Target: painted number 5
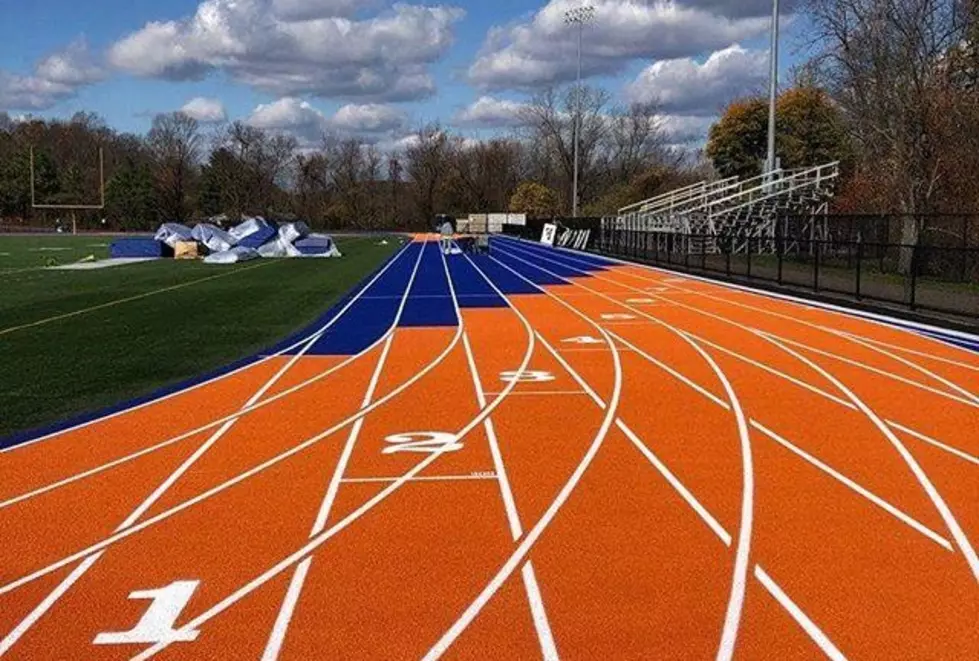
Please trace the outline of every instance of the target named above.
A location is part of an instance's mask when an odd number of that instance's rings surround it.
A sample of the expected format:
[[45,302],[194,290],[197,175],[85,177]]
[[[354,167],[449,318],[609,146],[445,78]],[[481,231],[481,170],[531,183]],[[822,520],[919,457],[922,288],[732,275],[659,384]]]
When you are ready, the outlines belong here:
[[199,630],[190,630],[182,631],[175,628],[175,624],[181,613],[187,605],[200,582],[199,581],[176,581],[165,587],[151,590],[135,591],[129,594],[129,599],[148,599],[152,601],[142,617],[130,631],[98,633],[93,642],[99,645],[126,644],[153,644],[163,642],[187,642],[195,640],[199,634]]

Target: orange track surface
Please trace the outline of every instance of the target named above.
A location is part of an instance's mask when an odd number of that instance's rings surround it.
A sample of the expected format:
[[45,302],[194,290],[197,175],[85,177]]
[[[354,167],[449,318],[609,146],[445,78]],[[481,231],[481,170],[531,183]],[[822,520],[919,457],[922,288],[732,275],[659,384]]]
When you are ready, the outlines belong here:
[[[0,651],[9,659],[175,658],[180,659],[324,658],[603,659],[979,659],[979,392],[979,356],[914,334],[837,313],[626,264],[507,298],[510,308],[462,309],[460,328],[399,328],[354,360],[325,356],[275,357],[168,399],[0,453]],[[504,242],[497,253],[507,265],[576,268],[575,256]],[[500,373],[518,370],[529,350],[527,369],[545,379],[511,384]],[[233,417],[277,373],[263,398],[282,397]],[[141,631],[141,641],[113,643],[111,633]],[[747,426],[742,436],[734,412],[740,406]],[[748,563],[743,583],[738,579],[738,558]],[[747,484],[745,442],[751,451]]]

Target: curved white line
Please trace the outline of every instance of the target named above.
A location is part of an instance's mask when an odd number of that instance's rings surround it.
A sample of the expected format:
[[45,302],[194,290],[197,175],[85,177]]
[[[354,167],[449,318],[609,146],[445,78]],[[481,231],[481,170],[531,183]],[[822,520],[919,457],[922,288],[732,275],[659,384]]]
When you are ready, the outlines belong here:
[[[816,306],[817,309],[853,320],[864,321],[886,329],[902,331],[916,338],[928,340],[946,349],[953,349],[973,357],[973,353],[963,348],[926,334],[914,334],[911,329],[915,328],[933,331],[964,339],[975,343],[979,342],[979,336],[972,334],[913,321],[897,320],[887,316],[868,312],[857,314],[847,308],[777,292],[766,291],[739,284],[720,281],[703,276],[684,272],[683,277],[726,290],[751,293],[756,296],[810,306]],[[599,259],[627,266],[640,268],[661,274],[675,276],[677,272],[662,268],[634,262],[606,255],[598,255]],[[938,361],[956,365],[975,371],[979,371],[979,366],[963,363],[931,354],[924,354],[905,347],[886,345],[894,348],[921,355]],[[571,257],[579,252],[561,247],[552,248]],[[624,272],[623,275],[657,284],[661,282]],[[532,243],[521,240],[516,241],[522,245],[538,246]],[[758,307],[757,311],[772,314],[780,314]],[[870,338],[862,337],[867,341],[882,343]],[[728,303],[737,304],[726,299],[716,299]],[[580,263],[591,263],[577,258]]]
[[447,357],[460,341],[462,329],[460,325],[453,339],[437,358],[397,388],[367,407],[363,408],[325,431],[274,457],[196,496],[133,526],[110,536],[101,541],[14,581],[0,587],[0,595],[5,594],[76,561],[112,545],[224,491],[305,450],[346,427],[390,401],[412,386],[436,367]]
[[[52,591],[0,641],[0,656],[15,645],[19,640],[104,554],[104,550],[90,556]],[[236,424],[239,418],[234,418],[223,425],[189,456],[117,527],[114,532],[124,530],[132,526],[206,453]],[[298,362],[321,336],[322,331],[309,339],[298,352],[253,394],[245,404],[243,409],[255,403]],[[409,293],[419,268],[424,245],[416,261],[410,278],[392,324],[379,365],[382,365],[393,338],[393,330],[399,322],[407,302]],[[375,376],[371,385],[377,385]],[[362,406],[369,404],[369,399]],[[331,323],[340,317],[339,314]]]
[[[297,565],[292,575],[262,656],[262,661],[275,661],[280,655],[292,618],[301,595],[314,556],[310,556]],[[313,537],[321,533],[325,528],[346,469],[360,435],[364,420],[362,417],[352,427],[330,480],[308,537]],[[362,407],[369,405],[374,395],[392,344],[392,335],[385,344],[380,358],[373,373],[362,403]],[[405,292],[395,320],[400,320],[410,289]],[[450,291],[454,291],[448,269],[443,255],[442,260]],[[468,352],[468,344],[464,330],[461,338]],[[456,305],[458,323],[463,324],[462,317]],[[485,402],[480,402],[481,407],[485,407]]]
[[[246,406],[235,412],[156,444],[87,470],[0,502],[0,510],[5,508],[98,474],[175,444],[214,428],[239,419],[257,410],[306,388],[311,385],[325,379],[363,357],[385,342],[398,326],[396,319],[384,334],[368,347],[302,382],[251,405]],[[290,350],[305,343],[313,344],[355,303],[366,288],[362,291],[343,308],[330,322],[311,337],[284,350]],[[419,252],[419,256],[406,289],[407,292],[413,283],[424,247]],[[267,358],[273,358],[281,354],[274,354]]]
[[936,488],[910,452],[881,418],[865,403],[832,374],[803,355],[787,346],[774,337],[761,331],[752,331],[759,337],[764,339],[805,364],[832,382],[846,397],[864,413],[897,451],[911,471],[938,511],[963,555],[975,579],[979,583],[979,558],[955,517]]
[[[544,293],[558,301],[593,325],[602,335],[611,349],[614,366],[614,381],[612,397],[601,425],[591,445],[575,470],[538,521],[526,534],[520,543],[497,573],[469,606],[423,658],[424,661],[433,661],[441,657],[468,626],[511,575],[524,561],[531,549],[549,525],[575,489],[602,446],[615,419],[621,395],[622,383],[622,371],[619,353],[613,341],[602,328],[543,288]],[[528,280],[505,264],[493,259],[528,283]]]
[[291,345],[275,353],[266,355],[259,359],[228,372],[168,394],[120,411],[115,412],[9,447],[0,449],[0,454],[8,453],[26,447],[120,416],[170,399],[232,376],[280,356],[300,346],[309,340],[315,335],[321,335],[341,317],[355,301],[360,299],[369,288],[392,267],[395,262],[403,255],[412,244],[407,242],[400,250],[393,255],[388,261],[356,295],[322,327],[310,336],[302,338]]
[[851,334],[839,333],[835,333],[839,336],[849,340],[871,350],[886,356],[919,372],[939,382],[962,395],[972,402],[974,405],[979,406],[979,397],[963,387],[917,363],[901,356],[895,354],[880,347],[865,341],[857,336]]
[[[223,599],[206,611],[181,627],[180,631],[197,629],[286,570],[311,556],[323,544],[364,515],[424,470],[456,443],[480,425],[499,407],[516,386],[520,375],[526,371],[532,357],[535,346],[534,336],[530,334],[526,352],[516,375],[491,403],[441,447],[391,484],[329,529],[310,539],[304,546]],[[134,657],[131,661],[144,661],[168,647],[171,643],[164,641],[148,648]],[[459,331],[457,337],[462,333],[462,321],[460,317]]]
[[[702,297],[750,310],[761,312],[801,324],[863,346],[877,353],[902,362],[916,370],[934,378],[952,389],[965,394],[967,399],[941,389],[930,386],[843,356],[819,349],[779,336],[782,341],[804,347],[813,352],[822,354],[871,372],[964,404],[970,406],[979,407],[979,399],[964,389],[926,369],[877,347],[864,343],[857,336],[809,322],[776,312],[716,297],[704,292],[677,287],[673,287],[677,292],[697,294]],[[555,263],[567,268],[586,273],[598,280],[609,282],[624,288],[643,293],[648,296],[723,322],[744,328],[748,328],[722,315],[642,290],[636,287],[590,272],[583,271],[558,260],[552,259],[537,251],[520,248],[514,249],[539,259]],[[620,275],[631,276],[625,273]]]
[[[754,471],[750,437],[746,416],[735,391],[726,375],[710,354],[687,333],[648,313],[640,312],[606,295],[591,289],[573,280],[569,280],[574,286],[621,305],[636,312],[660,325],[675,334],[689,344],[708,364],[723,386],[732,410],[735,414],[742,457],[742,495],[741,512],[732,579],[732,587],[727,607],[722,635],[717,655],[718,661],[729,661],[733,656],[744,603],[750,559],[750,550],[753,527],[754,497]],[[501,249],[504,254],[552,276],[561,277],[555,273]],[[588,319],[597,328],[601,328],[597,323]],[[580,269],[566,267],[583,273]]]

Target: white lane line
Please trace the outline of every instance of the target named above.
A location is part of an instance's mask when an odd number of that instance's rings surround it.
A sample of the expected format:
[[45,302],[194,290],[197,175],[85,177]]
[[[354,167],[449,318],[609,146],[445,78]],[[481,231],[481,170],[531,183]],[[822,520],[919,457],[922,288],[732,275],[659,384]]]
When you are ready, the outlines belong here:
[[[708,511],[655,454],[626,424],[622,418],[617,418],[616,425],[626,436],[640,452],[661,474],[667,481],[723,542],[726,546],[730,547],[732,538],[725,528]],[[582,387],[586,389],[593,400],[603,411],[606,407],[606,403],[600,397],[566,361],[558,355],[554,348],[538,333],[538,339],[544,347],[548,349]],[[730,410],[728,403],[718,400],[726,409]]]
[[[717,520],[695,497],[636,434],[619,417],[617,425],[650,462],[727,547],[731,547],[732,537]],[[846,659],[822,631],[786,594],[764,571],[759,563],[754,566],[754,575],[823,651],[829,654],[828,650],[835,650],[835,655],[829,655],[835,659]],[[605,405],[598,396],[573,370],[572,375],[591,392],[593,398],[603,409]],[[556,355],[556,351],[538,333],[538,339],[551,353]],[[727,407],[726,403],[719,400],[715,402]]]
[[[637,347],[633,347],[634,351],[646,359],[685,383],[727,410],[731,410],[726,403],[682,375],[643,352]],[[925,526],[891,504],[883,508],[890,513],[897,512],[901,513],[897,518],[903,522],[914,521],[912,528],[919,531],[926,530],[930,533],[925,535],[932,539],[943,539]],[[620,302],[620,306],[647,317],[655,321],[656,318]],[[835,479],[842,475],[835,471],[831,471],[826,473]],[[861,487],[856,493],[864,495],[872,492]],[[811,464],[819,469],[827,465],[822,462]],[[874,504],[887,503],[878,498],[877,500],[871,499]],[[842,483],[847,485],[856,483],[848,478]],[[736,324],[750,332],[757,334],[753,329]],[[606,297],[602,294],[597,292],[593,295]],[[584,289],[589,289],[581,284],[577,285]],[[618,341],[624,341],[621,337]],[[850,404],[854,408],[858,408]]]
[[921,441],[939,448],[971,463],[979,465],[979,457],[974,456],[956,448],[895,422],[887,420],[887,424],[893,428],[903,432]]
[[975,580],[979,583],[979,557],[950,509],[930,479],[907,448],[894,433],[872,409],[851,391],[838,379],[829,372],[798,352],[790,348],[772,336],[756,331],[756,334],[808,365],[828,379],[856,405],[898,452],[943,519],[958,547],[963,554]]
[[[957,395],[867,364],[790,339],[777,334],[762,331],[774,336],[782,341],[799,347],[816,354],[826,356],[879,375],[972,407],[979,407],[979,399],[965,391],[969,398]],[[858,341],[851,335],[789,316],[744,304],[717,298],[709,294],[701,292],[695,292],[708,299],[717,300],[750,310],[766,313],[802,324],[855,343],[894,359],[911,364],[883,350]],[[695,306],[674,301],[674,305],[743,329],[749,332],[760,330],[735,321],[721,315],[704,310]],[[531,255],[541,260],[555,263],[569,269],[580,270],[565,263],[522,248],[514,248],[524,254]],[[644,290],[596,274],[594,278],[631,289],[637,293]],[[917,370],[928,374],[962,392],[963,389],[921,367],[916,367]],[[615,301],[621,305],[629,307],[620,301]]]
[[904,523],[949,551],[954,551],[952,543],[870,491],[859,485],[820,460],[811,455],[760,423],[752,419],[751,426],[791,452],[811,464],[870,501]]
[[[225,424],[286,397],[328,377],[369,353],[386,340],[397,326],[393,323],[384,335],[368,347],[356,354],[348,357],[340,363],[317,374],[304,381],[263,400],[254,402],[236,412],[149,447],[77,474],[0,502],[0,509],[7,507],[82,480],[182,441],[220,425]],[[360,298],[356,295],[329,322],[310,337],[284,350],[291,350],[300,345],[305,345],[307,350],[327,332]],[[409,283],[413,282],[420,260],[421,250],[410,279]],[[369,285],[360,291],[369,289]],[[282,354],[276,354],[271,357],[276,357]],[[383,271],[376,276],[380,277]]]
[[[197,629],[276,577],[283,572],[310,556],[330,539],[367,513],[408,482],[425,470],[452,446],[473,431],[501,405],[517,383],[516,378],[507,385],[505,390],[443,446],[417,464],[397,481],[391,484],[333,526],[311,539],[301,548],[243,586],[182,627],[180,632],[191,631]],[[416,375],[398,390],[406,388],[421,378],[438,364],[456,347],[463,331],[463,324],[461,318],[454,340],[435,362]],[[535,349],[535,338],[532,334],[528,336],[527,349],[520,365],[515,372],[517,377],[527,371]],[[132,661],[143,661],[150,658],[170,645],[172,641],[162,641],[134,657]],[[371,406],[375,406],[393,396],[392,392]]]
[[[690,293],[745,309],[787,320],[843,338],[882,354],[907,365],[932,377],[956,391],[967,395],[967,400],[963,400],[943,390],[931,388],[925,384],[911,380],[900,378],[886,371],[877,369],[860,362],[852,361],[854,365],[882,375],[893,378],[946,397],[972,405],[976,405],[979,399],[964,389],[950,381],[933,373],[921,366],[917,366],[893,355],[877,347],[868,345],[867,343],[905,350],[905,348],[891,345],[863,337],[855,333],[845,332],[775,311],[729,300],[703,291],[688,290],[680,289],[684,293]],[[674,301],[677,306],[686,308],[731,323],[736,323],[726,318]],[[638,291],[643,291],[612,279],[595,276],[597,278]],[[979,371],[979,367],[969,365],[955,361],[950,361],[955,364]],[[948,360],[920,352],[912,352],[937,360]],[[626,276],[651,281],[642,277],[626,273],[621,274]],[[833,354],[828,354],[840,360],[848,360]],[[532,255],[537,253],[531,250],[525,250]],[[895,327],[884,324],[884,326],[892,329]],[[574,261],[582,262],[582,260],[570,258]],[[852,319],[852,315],[842,315]],[[831,310],[839,315],[838,311]],[[549,259],[542,256],[541,259]],[[707,281],[717,285],[718,283]]]
[[[263,363],[270,359],[283,355],[302,345],[310,338],[306,337],[275,353],[266,355],[259,360],[242,366],[227,373],[219,375],[188,387],[148,401],[127,409],[119,411],[64,429],[6,448],[0,449],[0,454],[11,452],[102,422],[157,404],[200,388],[220,380],[225,379]],[[407,252],[408,244],[393,255],[388,261],[355,296],[321,328],[313,334],[322,333],[347,311],[374,284]],[[219,426],[225,419],[215,422],[213,426]]]
[[[854,310],[831,304],[801,298],[787,294],[756,289],[748,286],[723,282],[706,277],[691,274],[686,277],[695,282],[706,284],[727,294],[744,294],[770,301],[777,300],[815,309],[850,320],[863,321],[891,331],[902,331],[913,337],[933,342],[945,349],[954,349],[973,357],[971,352],[934,337],[912,333],[908,327],[948,334],[975,342],[978,336],[915,322],[901,320],[897,327],[893,317],[871,313],[854,314]],[[700,291],[692,290],[679,290],[683,293],[700,295],[774,316],[778,316],[829,331],[835,330],[814,324],[770,310],[742,304]],[[979,366],[965,363],[887,343],[853,333],[863,340],[966,368],[978,372]],[[603,255],[602,259],[624,266],[635,267],[662,275],[676,273],[667,269],[641,264]],[[579,263],[588,263],[576,257],[580,252],[564,248],[553,249]],[[618,271],[623,275],[655,284],[663,282],[631,273]],[[519,245],[528,245],[520,240]]]
[[857,337],[867,342],[877,345],[904,352],[910,354],[966,369],[972,371],[979,372],[979,365],[966,363],[953,359],[940,356],[875,339],[861,336],[852,333],[841,331],[845,334]]
[[[576,390],[557,391],[549,390],[525,390],[511,393],[511,396],[578,396],[586,394],[584,391]],[[498,394],[493,392],[487,392],[486,395],[491,396]]]
[[933,387],[903,376],[850,359],[835,353],[815,348],[809,345],[785,338],[781,336],[776,336],[782,342],[805,350],[811,353],[832,359],[905,384],[956,402],[972,407],[979,408],[979,404],[970,400],[938,388]]
[[[441,657],[481,611],[518,567],[525,561],[530,550],[553,520],[577,486],[602,446],[615,419],[622,391],[622,373],[620,357],[611,338],[606,331],[561,299],[542,289],[544,293],[556,300],[594,326],[613,350],[614,378],[612,398],[601,425],[591,445],[575,470],[536,524],[528,531],[512,554],[492,579],[455,622],[435,644],[424,657],[424,661],[433,661]],[[497,263],[529,283],[527,279],[506,265],[491,257]]]
[[[131,527],[185,474],[233,427],[240,418],[236,417],[227,421],[189,456],[134,509],[114,531],[117,533]],[[73,571],[24,618],[0,643],[0,654],[13,647],[22,636],[53,607],[62,596],[101,558],[105,549],[92,555]],[[239,411],[246,410],[258,401],[297,363],[321,336],[315,335],[306,341],[299,351],[256,391],[252,394]]]
[[[754,471],[750,437],[747,420],[736,392],[724,372],[709,353],[705,350],[687,333],[647,313],[639,313],[645,318],[668,329],[685,341],[705,360],[721,383],[736,420],[742,459],[742,488],[741,511],[730,594],[720,643],[716,657],[718,661],[729,661],[733,658],[743,610],[750,560],[750,551],[754,517]],[[571,280],[573,285],[636,311],[640,311],[626,304]],[[501,251],[506,255],[552,276],[558,275],[511,253]],[[582,314],[582,316],[598,326],[597,322],[592,321]]]
[[[498,481],[498,475],[492,471],[488,471],[465,475],[444,475],[420,476],[412,478],[409,482],[444,482],[467,481]],[[339,481],[343,484],[354,484],[387,483],[395,482],[401,479],[401,477],[369,477],[367,478],[344,478]]]
[[[815,467],[825,472],[831,477],[841,482],[897,518],[944,547],[949,548],[951,543],[898,508],[884,500],[811,455],[802,450],[782,437],[775,434],[755,419],[751,419],[750,424],[763,433],[788,448]],[[637,349],[636,353],[648,361],[679,379],[723,409],[730,411],[730,406],[702,387],[653,358]],[[855,406],[849,405],[855,410]]]
[[[833,395],[784,373],[722,346],[692,335],[695,338],[735,358],[780,377],[849,409],[856,411],[857,407],[850,402]],[[860,363],[856,363],[838,355],[812,348],[808,345],[780,338],[783,342],[833,359],[851,363],[866,370],[877,372],[885,376],[907,382],[911,385],[928,390],[940,395],[970,406],[976,406],[972,402],[918,382],[908,380]],[[909,433],[929,443],[958,457],[974,463],[974,457],[946,444],[903,427]],[[748,332],[754,333],[756,329],[711,313],[703,312],[705,315],[713,317]],[[652,361],[662,368],[670,370],[656,361]],[[624,305],[628,310],[637,311],[630,306]],[[887,423],[893,427],[901,425],[889,422]],[[648,355],[644,355],[647,360],[652,360]],[[900,361],[900,357],[893,357]]]
[[153,525],[167,519],[251,478],[256,475],[309,448],[384,405],[415,384],[445,359],[458,343],[458,334],[436,359],[394,390],[364,409],[360,410],[321,433],[246,471],[209,490],[118,533],[112,535],[95,544],[0,587],[0,595],[5,594],[102,549],[106,548]]
[[979,397],[963,387],[921,365],[880,347],[864,341],[852,335],[846,334],[837,334],[853,342],[886,356],[897,362],[898,362],[935,380],[963,396],[969,400],[975,405],[979,406]]
[[755,577],[786,611],[801,625],[804,630],[826,656],[833,661],[846,661],[846,657],[832,642],[825,634],[788,596],[768,574],[764,571],[760,565],[756,565],[754,573]]
[[[560,659],[532,561],[528,559],[521,569],[521,574],[528,603],[540,646],[542,658],[546,661],[556,661]],[[483,422],[505,511],[513,540],[518,541],[524,533],[522,524],[512,491],[493,423],[489,415]],[[487,399],[467,334],[463,334],[463,343],[478,405],[486,409]],[[492,280],[475,265],[469,257],[464,257],[480,275],[496,294],[504,300],[513,314],[520,320],[528,337],[534,338],[535,334],[528,320],[510,304],[503,293]],[[444,255],[443,257],[457,316],[462,320],[462,314]]]
[[[525,591],[540,645],[543,659],[553,661],[560,658],[543,602],[532,561],[528,560],[521,570]],[[488,441],[499,487],[512,538],[515,542],[522,537],[524,532],[502,456],[492,419],[488,417],[484,422],[484,428]],[[481,408],[486,408],[486,399],[467,334],[463,334],[463,342],[478,403]]]
[[[755,565],[755,576],[789,613],[817,645],[824,651],[835,650],[839,655],[831,658],[846,659],[819,628],[786,594],[764,571],[760,565]],[[628,428],[620,418],[618,426],[630,436],[635,437],[633,441],[643,452],[685,500],[726,546],[730,546],[732,541],[730,535],[704,507],[696,499],[693,495]],[[727,404],[707,391],[680,375],[681,380],[721,407],[731,410]],[[658,366],[675,375],[673,371],[646,354],[641,354]],[[545,347],[550,346],[540,337]],[[550,353],[556,353],[552,348]],[[593,397],[599,401],[597,395]]]
[[[278,658],[290,623],[300,596],[313,558],[310,556],[301,562],[294,571],[262,656],[263,661],[273,661]],[[339,485],[363,425],[364,418],[360,418],[353,425],[320,506],[309,536],[313,537],[324,529],[338,491]],[[388,337],[376,366],[361,404],[361,408],[368,406],[371,402],[393,342],[394,334]]]

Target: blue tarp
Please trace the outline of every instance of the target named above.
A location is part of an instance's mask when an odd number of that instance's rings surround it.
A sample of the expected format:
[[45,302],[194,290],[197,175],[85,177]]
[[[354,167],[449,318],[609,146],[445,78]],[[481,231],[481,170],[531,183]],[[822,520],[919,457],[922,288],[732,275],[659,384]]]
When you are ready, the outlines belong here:
[[162,257],[172,255],[172,249],[162,242],[149,238],[127,238],[125,239],[117,239],[110,244],[110,258],[129,258],[152,257]]

